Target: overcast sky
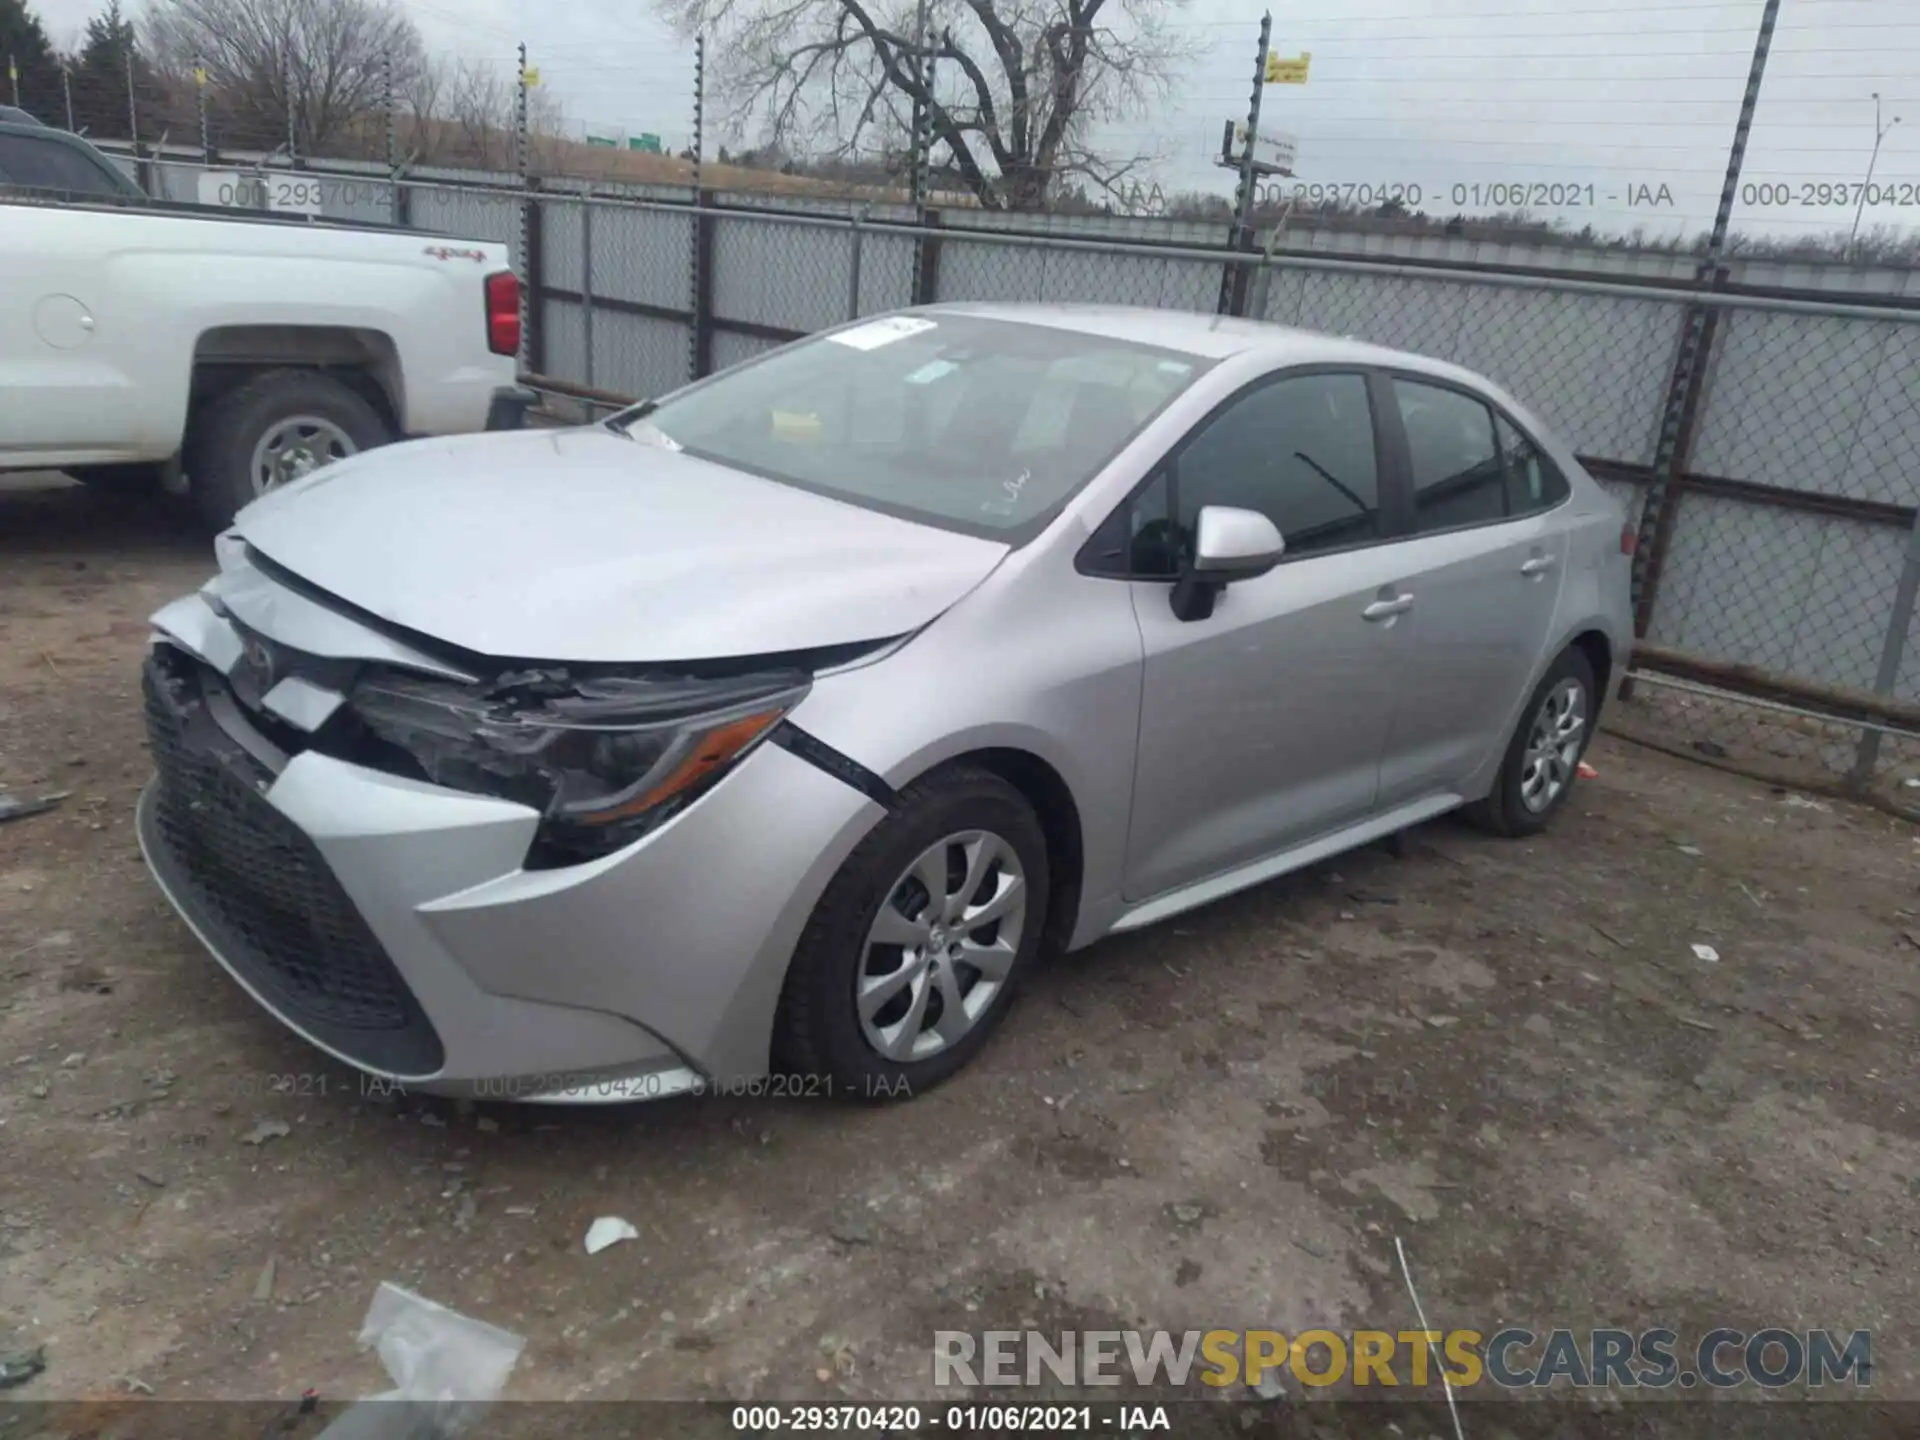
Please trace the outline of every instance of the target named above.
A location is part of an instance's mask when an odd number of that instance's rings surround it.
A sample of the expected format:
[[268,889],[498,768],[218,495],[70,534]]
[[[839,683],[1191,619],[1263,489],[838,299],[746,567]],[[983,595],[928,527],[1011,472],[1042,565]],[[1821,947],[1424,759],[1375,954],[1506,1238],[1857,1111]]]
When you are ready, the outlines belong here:
[[[1485,209],[1488,185],[1556,185],[1603,229],[1702,230],[1712,221],[1762,0],[1297,0],[1275,6],[1274,50],[1314,55],[1306,87],[1267,86],[1262,126],[1299,137],[1298,177],[1306,181],[1418,187],[1426,210]],[[1851,201],[1800,187],[1863,180],[1874,139],[1874,90],[1883,96],[1883,120],[1911,112],[1886,138],[1874,179],[1895,185],[1894,202],[1868,208],[1865,224],[1920,222],[1920,0],[1784,0],[1744,177],[1778,203],[1737,207],[1735,224],[1783,233],[1851,225]],[[692,48],[635,0],[402,0],[433,50],[509,65],[522,39],[573,130],[657,132],[678,149],[691,133]],[[1154,173],[1165,189],[1230,189],[1231,178],[1211,165],[1224,118],[1245,112],[1261,9],[1229,0],[1193,0],[1177,12],[1184,29],[1205,48],[1168,106],[1110,131],[1113,150],[1163,155]],[[57,42],[70,42],[99,0],[31,0]],[[1479,185],[1482,204],[1455,204]]]

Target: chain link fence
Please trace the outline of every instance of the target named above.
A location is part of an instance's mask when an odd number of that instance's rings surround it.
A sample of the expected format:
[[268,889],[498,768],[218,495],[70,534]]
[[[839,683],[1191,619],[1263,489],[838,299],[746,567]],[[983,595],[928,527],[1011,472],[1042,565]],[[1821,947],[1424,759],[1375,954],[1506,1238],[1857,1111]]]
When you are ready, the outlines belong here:
[[655,396],[803,335],[863,315],[938,301],[1046,301],[1225,312],[1369,341],[1454,362],[1492,378],[1568,440],[1642,535],[1635,592],[1643,636],[1627,698],[1612,723],[1651,743],[1794,783],[1912,797],[1920,780],[1920,652],[1912,642],[1920,456],[1920,272],[1729,262],[1712,285],[1697,282],[1688,257],[1594,253],[1571,266],[1565,248],[1501,244],[1496,257],[1342,254],[1322,229],[1296,251],[1275,235],[1269,252],[1234,249],[1226,225],[1051,216],[1027,230],[987,213],[560,180],[528,181],[513,173],[417,172],[396,184],[374,163],[285,170],[251,157],[229,170],[186,160],[122,155],[156,197],[204,203],[223,177],[261,177],[270,209],[276,184],[309,182],[300,199],[314,216],[508,243],[529,288],[524,363],[536,383],[592,411],[624,397]]

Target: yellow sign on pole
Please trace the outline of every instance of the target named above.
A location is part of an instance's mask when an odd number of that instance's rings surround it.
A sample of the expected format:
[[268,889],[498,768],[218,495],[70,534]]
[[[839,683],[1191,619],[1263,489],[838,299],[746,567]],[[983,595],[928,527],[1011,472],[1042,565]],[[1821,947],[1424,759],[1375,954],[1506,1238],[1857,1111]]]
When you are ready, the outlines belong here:
[[1266,61],[1265,82],[1271,84],[1289,84],[1302,85],[1308,83],[1311,52],[1303,52],[1296,57],[1290,58],[1269,54]]
[[204,87],[209,84],[209,73],[204,67],[194,67],[194,80],[197,86]]
[[529,88],[537,87],[540,83],[540,73],[537,67],[528,66],[524,71],[524,85]]

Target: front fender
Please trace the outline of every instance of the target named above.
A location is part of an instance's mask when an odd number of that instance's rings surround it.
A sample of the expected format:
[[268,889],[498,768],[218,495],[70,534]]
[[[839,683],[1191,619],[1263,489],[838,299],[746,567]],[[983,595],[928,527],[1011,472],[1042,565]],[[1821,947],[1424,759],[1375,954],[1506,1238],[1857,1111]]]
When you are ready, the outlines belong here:
[[1053,769],[1065,784],[1079,813],[1082,843],[1081,916],[1118,895],[1130,812],[1141,696],[1141,638],[1125,585],[1036,567],[1011,577],[1003,570],[905,645],[878,662],[823,677],[791,716],[794,724],[901,789],[938,767],[985,750],[1013,750],[1035,757]]

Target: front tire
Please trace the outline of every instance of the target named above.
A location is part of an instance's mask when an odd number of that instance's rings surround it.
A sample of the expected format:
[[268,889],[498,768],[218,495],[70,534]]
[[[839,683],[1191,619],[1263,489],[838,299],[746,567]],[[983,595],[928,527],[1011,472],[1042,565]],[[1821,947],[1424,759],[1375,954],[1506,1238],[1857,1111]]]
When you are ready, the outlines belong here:
[[1590,740],[1597,709],[1595,675],[1584,653],[1571,646],[1558,657],[1533,691],[1506,751],[1491,794],[1467,809],[1470,818],[1493,833],[1509,837],[1531,836],[1544,830],[1572,793],[1580,760]]
[[774,1046],[776,1069],[856,1099],[908,1098],[947,1079],[975,1056],[1005,1015],[1041,941],[1050,889],[1045,837],[1031,806],[1013,785],[985,770],[959,765],[929,776],[901,793],[897,807],[850,855],[821,898],[796,950],[779,1005]]
[[257,374],[211,402],[190,428],[185,459],[190,490],[197,509],[209,524],[224,529],[242,507],[264,493],[325,465],[390,441],[394,434],[384,417],[361,394],[339,379],[316,370],[276,369]]

